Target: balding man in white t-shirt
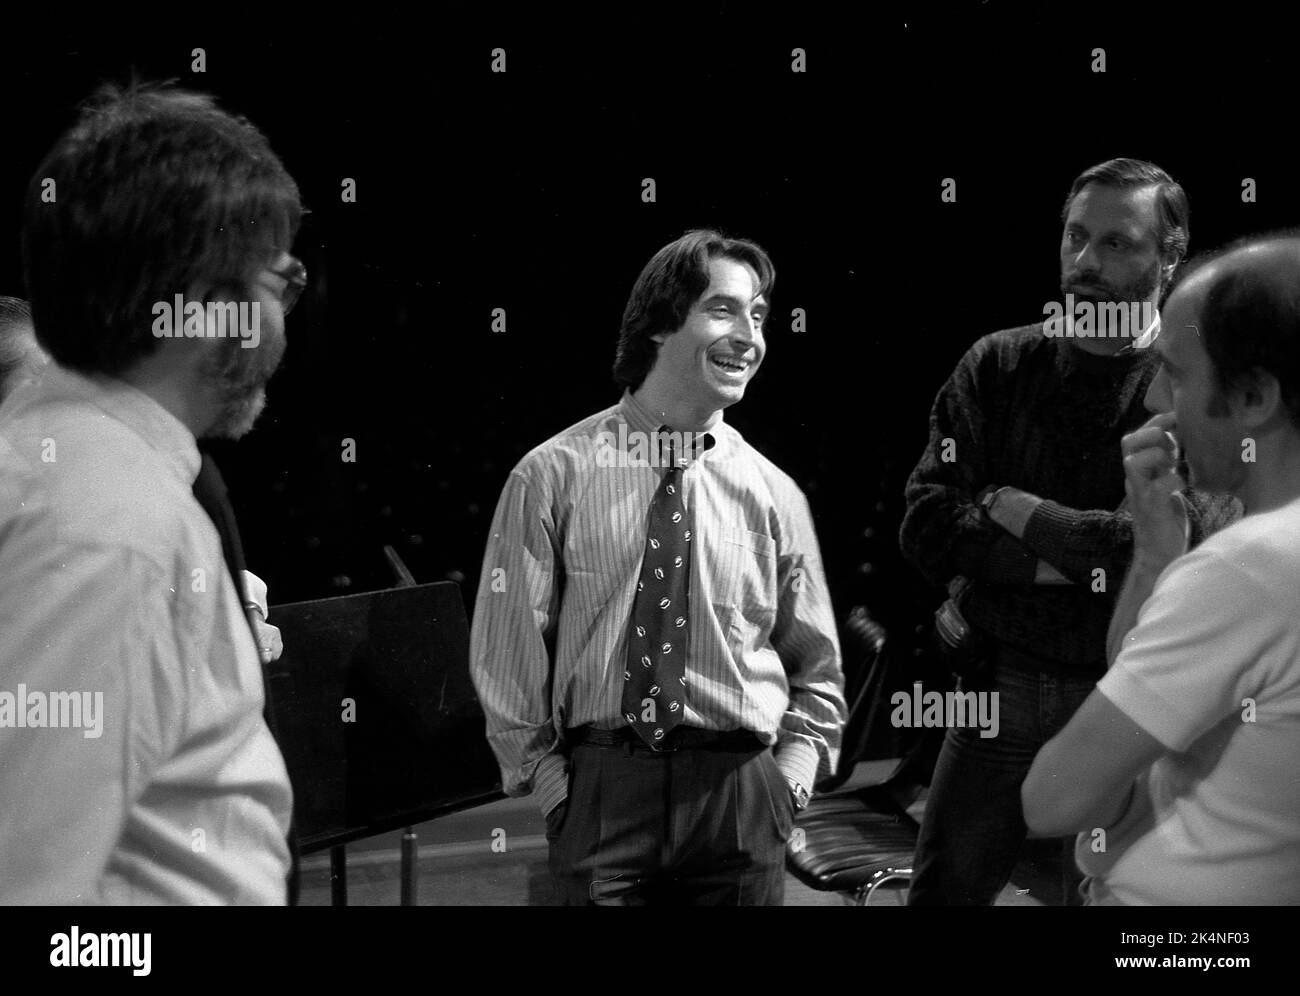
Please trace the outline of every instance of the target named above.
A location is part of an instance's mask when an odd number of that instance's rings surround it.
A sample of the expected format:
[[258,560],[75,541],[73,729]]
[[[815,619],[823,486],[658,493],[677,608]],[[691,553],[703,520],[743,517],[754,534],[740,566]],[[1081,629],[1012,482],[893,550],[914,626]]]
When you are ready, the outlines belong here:
[[[1039,835],[1079,832],[1075,855],[1087,878],[1082,889],[1089,904],[1300,904],[1300,474],[1300,239],[1271,238],[1255,240],[1197,262],[1179,279],[1163,310],[1163,333],[1155,345],[1163,364],[1146,402],[1157,415],[1123,441],[1127,489],[1134,516],[1135,556],[1110,628],[1108,673],[1065,729],[1039,752],[1022,791],[1027,826]],[[1239,496],[1247,515],[1187,554],[1180,489],[1187,485]],[[1185,457],[1190,479],[1179,474],[1179,455]]]

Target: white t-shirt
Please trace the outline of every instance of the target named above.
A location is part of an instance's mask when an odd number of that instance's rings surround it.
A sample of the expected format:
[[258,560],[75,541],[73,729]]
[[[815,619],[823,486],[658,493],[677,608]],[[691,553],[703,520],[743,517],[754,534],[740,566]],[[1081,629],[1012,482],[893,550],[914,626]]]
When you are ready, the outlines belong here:
[[1245,517],[1168,566],[1157,581],[1122,652],[1098,686],[1103,695],[1168,749],[1139,782],[1133,804],[1123,820],[1108,831],[1105,852],[1095,853],[1092,834],[1080,834],[1075,852],[1093,904],[1300,904],[1300,503],[1299,499],[1278,510]]

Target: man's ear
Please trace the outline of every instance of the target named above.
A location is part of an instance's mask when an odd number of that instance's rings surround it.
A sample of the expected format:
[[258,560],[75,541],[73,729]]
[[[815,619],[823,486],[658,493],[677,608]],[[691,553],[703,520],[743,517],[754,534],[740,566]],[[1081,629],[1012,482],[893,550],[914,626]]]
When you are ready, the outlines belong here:
[[[178,328],[183,328],[191,322],[198,321],[202,329],[201,342],[211,345],[219,338],[216,320],[225,316],[216,313],[209,305],[222,302],[236,300],[229,285],[208,280],[195,280],[186,287],[184,295],[185,313],[178,320]],[[194,305],[198,306],[200,314],[196,317],[191,314]]]
[[1238,395],[1242,421],[1249,428],[1262,427],[1277,416],[1287,417],[1283,407],[1280,383],[1274,374],[1257,367],[1252,370],[1248,384]]
[[1158,293],[1157,301],[1158,305],[1163,306],[1173,279],[1182,258],[1180,254],[1175,253],[1168,255],[1162,255],[1157,289]]
[[250,290],[236,281],[222,281],[200,280],[191,284],[186,290],[185,301],[199,301],[205,305],[210,302],[237,302],[251,299]]
[[209,319],[225,316],[220,308],[215,316],[209,305],[214,304],[220,305],[237,304],[252,300],[252,288],[235,280],[197,280],[189,285],[186,292],[185,299],[187,305],[191,302],[198,302],[204,311],[205,338],[220,338],[218,326],[208,326]]

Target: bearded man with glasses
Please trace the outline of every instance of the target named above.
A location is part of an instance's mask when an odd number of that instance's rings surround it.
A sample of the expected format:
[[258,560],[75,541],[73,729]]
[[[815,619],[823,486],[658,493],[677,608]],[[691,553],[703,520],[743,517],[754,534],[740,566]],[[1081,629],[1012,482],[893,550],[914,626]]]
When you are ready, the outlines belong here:
[[[292,794],[284,762],[267,724],[259,653],[215,513],[205,514],[204,481],[220,510],[225,492],[197,440],[241,437],[253,427],[286,347],[284,319],[306,284],[305,268],[288,253],[302,216],[297,186],[255,126],[218,108],[211,97],[165,86],[145,85],[101,90],[38,166],[25,195],[23,257],[36,339],[51,361],[38,379],[18,387],[0,412],[0,660],[4,667],[0,701],[0,903],[284,904],[287,895]],[[260,316],[257,342],[210,334],[159,338],[152,330],[153,308],[178,296],[211,309],[233,304]]]

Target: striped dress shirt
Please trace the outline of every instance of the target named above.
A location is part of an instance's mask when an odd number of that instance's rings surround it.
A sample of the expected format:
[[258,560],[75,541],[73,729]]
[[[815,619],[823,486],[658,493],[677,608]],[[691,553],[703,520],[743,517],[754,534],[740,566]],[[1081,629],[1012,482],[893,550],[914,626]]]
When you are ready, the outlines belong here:
[[[632,609],[646,538],[648,508],[665,470],[649,446],[662,424],[627,392],[619,404],[573,425],[526,455],[509,476],[495,514],[484,560],[471,636],[471,672],[487,717],[487,735],[500,763],[504,790],[513,797],[535,792],[545,813],[567,795],[567,764],[560,749],[563,728],[590,724],[607,730],[627,726],[620,707]],[[693,523],[690,628],[683,724],[713,730],[748,729],[774,748],[785,777],[809,789],[836,764],[846,709],[836,627],[808,503],[796,484],[720,419],[695,449],[683,476],[684,503]]]

